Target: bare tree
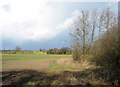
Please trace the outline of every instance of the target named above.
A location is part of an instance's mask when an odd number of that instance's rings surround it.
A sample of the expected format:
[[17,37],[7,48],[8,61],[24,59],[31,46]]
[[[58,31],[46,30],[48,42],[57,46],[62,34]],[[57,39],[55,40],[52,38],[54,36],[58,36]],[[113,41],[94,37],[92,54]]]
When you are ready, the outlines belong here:
[[117,15],[115,15],[115,13],[108,7],[104,9],[104,27],[108,33],[109,31],[109,29],[113,27],[117,22]]
[[[113,13],[115,12],[111,11],[109,7],[107,8],[106,8],[99,12],[100,13],[102,14],[98,14],[96,9],[95,8],[92,12],[86,11],[81,11],[80,13],[74,21],[73,27],[74,27],[73,31],[71,32],[72,38],[72,46],[75,51],[77,51],[76,54],[77,52],[76,56],[78,54],[82,54],[84,55],[92,52],[93,45],[95,40],[99,40],[101,36],[101,34],[104,35],[102,34],[107,31],[108,32],[110,28],[114,26],[117,22],[116,23],[117,19],[117,16]],[[98,36],[96,35],[98,32]],[[102,32],[102,31],[105,31],[103,33]]]
[[92,47],[94,39],[96,27],[97,27],[97,18],[98,20],[97,10],[95,8],[92,12],[90,17],[92,18],[90,18],[91,22],[89,30],[90,28],[91,31],[91,36],[89,33],[89,37],[92,37],[88,39],[90,39],[90,41],[89,45],[90,45],[87,51],[88,53]]
[[71,34],[73,38],[73,43],[74,43],[72,47],[76,49],[80,49],[79,52],[81,50],[85,56],[86,52],[86,47],[87,43],[88,39],[87,41],[87,36],[89,33],[88,28],[89,30],[89,12],[87,11],[81,11],[81,12],[80,16],[79,14],[76,20],[74,22],[74,29],[72,33]]
[[99,32],[98,41],[100,39],[101,33],[103,27],[104,17],[104,13],[106,12],[102,11],[99,17],[98,22],[98,26]]

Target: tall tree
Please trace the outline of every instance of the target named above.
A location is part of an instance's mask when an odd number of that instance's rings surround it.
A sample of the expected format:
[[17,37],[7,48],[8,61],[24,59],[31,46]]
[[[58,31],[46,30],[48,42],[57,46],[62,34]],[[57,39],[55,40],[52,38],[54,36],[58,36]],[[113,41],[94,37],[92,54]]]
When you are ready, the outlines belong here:
[[73,43],[74,43],[72,47],[78,49],[78,48],[82,49],[83,54],[85,55],[86,53],[86,48],[87,40],[87,36],[89,33],[88,28],[89,30],[89,12],[87,11],[81,11],[81,12],[80,16],[79,14],[76,20],[74,22],[74,29],[72,33],[71,31],[72,38],[73,36]]
[[[82,54],[84,55],[89,53],[92,52],[93,45],[95,40],[97,39],[99,40],[101,36],[102,33],[102,36],[105,31],[109,32],[109,29],[114,26],[117,22],[116,23],[117,19],[117,16],[113,13],[115,12],[111,11],[109,7],[107,8],[106,8],[99,12],[100,14],[97,13],[97,10],[93,10],[92,12],[86,11],[80,11],[80,13],[74,21],[73,28],[74,26],[72,33],[71,31],[72,39],[72,46],[75,52],[76,51],[77,51],[75,55]],[[104,31],[103,33],[101,32]],[[98,32],[98,37],[97,35]]]
[[117,15],[115,15],[115,13],[108,7],[104,9],[104,27],[108,33],[110,31],[110,27],[111,29],[117,22]]
[[104,17],[104,13],[106,12],[102,11],[99,17],[98,22],[98,26],[99,32],[98,41],[100,39],[101,33],[103,27]]
[[92,47],[94,39],[95,31],[95,30],[97,26],[97,18],[98,20],[97,10],[95,8],[92,12],[90,18],[91,16],[91,22],[90,27],[91,25],[90,29],[91,31],[91,35],[89,34],[91,38],[90,41],[90,45],[87,51],[88,53],[89,51]]

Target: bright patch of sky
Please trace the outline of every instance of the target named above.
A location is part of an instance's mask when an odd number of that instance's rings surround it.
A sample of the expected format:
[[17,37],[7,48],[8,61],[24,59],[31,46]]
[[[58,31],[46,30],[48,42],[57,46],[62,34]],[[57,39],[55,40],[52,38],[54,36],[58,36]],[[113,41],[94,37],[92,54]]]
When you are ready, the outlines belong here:
[[[113,7],[111,8],[117,12],[117,2],[113,3],[114,2],[109,3],[97,2],[85,2],[87,3],[81,2],[59,2],[43,0],[0,0],[0,30],[2,30],[2,40],[3,46],[2,44],[3,49],[12,49],[16,47],[17,45],[24,49],[36,49],[38,50],[40,48],[55,48],[53,47],[59,48],[65,46],[70,46],[69,39],[70,39],[69,34],[69,29],[72,28],[73,19],[74,19],[81,9],[82,10],[91,10],[95,8],[100,9],[102,9],[108,6]],[[66,41],[67,39],[68,41],[68,42]]]

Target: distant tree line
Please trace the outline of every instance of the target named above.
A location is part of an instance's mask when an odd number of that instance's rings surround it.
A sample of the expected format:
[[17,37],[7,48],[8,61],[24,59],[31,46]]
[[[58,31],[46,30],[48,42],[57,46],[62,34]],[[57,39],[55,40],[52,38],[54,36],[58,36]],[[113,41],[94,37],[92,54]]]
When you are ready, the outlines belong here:
[[68,47],[62,47],[64,48],[58,49],[56,48],[47,50],[47,54],[72,54],[72,49]]
[[41,53],[46,54],[71,54],[72,53],[72,49],[68,48],[69,47],[64,47],[60,49],[55,48],[53,49],[46,50],[41,48],[40,49],[39,51],[27,50],[23,50],[18,46],[16,46],[16,48],[12,50],[1,50],[2,54],[43,54]]
[[11,50],[1,50],[2,54],[35,54],[37,52],[41,52],[39,51],[27,50],[23,50],[18,46],[16,46],[15,49]]

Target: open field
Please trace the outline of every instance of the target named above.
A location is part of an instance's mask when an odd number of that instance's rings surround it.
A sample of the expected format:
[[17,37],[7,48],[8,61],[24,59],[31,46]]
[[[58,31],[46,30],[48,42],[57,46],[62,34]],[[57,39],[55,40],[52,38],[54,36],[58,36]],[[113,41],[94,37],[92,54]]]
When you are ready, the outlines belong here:
[[4,52],[3,50],[2,54],[48,54],[46,52],[42,52],[30,51],[21,51],[13,53],[15,52],[13,51],[7,50],[9,51]]
[[2,55],[2,65],[3,63],[2,70],[5,71],[13,70],[28,69],[33,69],[39,71],[43,70],[41,69],[46,69],[48,71],[50,65],[53,60],[55,60],[63,58],[72,59],[71,55],[35,55],[27,54],[21,55],[23,54],[19,55],[21,54],[6,54]]
[[69,85],[80,85],[78,84],[85,85],[85,84],[89,85],[93,84],[91,85],[107,84],[104,80],[103,76],[101,79],[101,75],[103,75],[105,78],[104,73],[99,74],[99,72],[102,72],[102,69],[96,69],[96,67],[92,65],[89,65],[85,63],[81,64],[77,62],[74,62],[71,55],[34,55],[28,54],[30,55],[24,54],[25,55],[15,54],[5,54],[3,55],[2,56],[2,68],[3,72],[2,73],[3,85],[15,85],[19,84],[30,85]]

